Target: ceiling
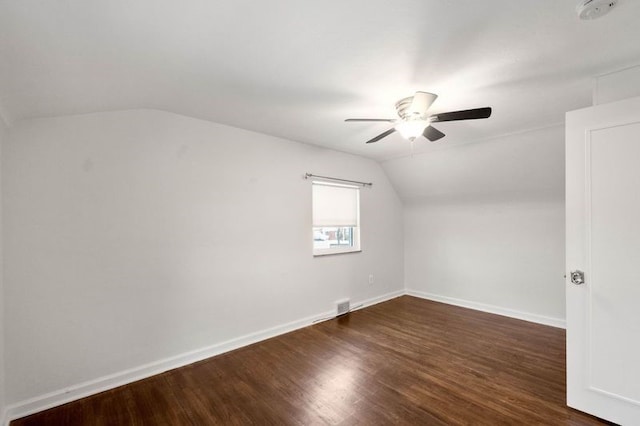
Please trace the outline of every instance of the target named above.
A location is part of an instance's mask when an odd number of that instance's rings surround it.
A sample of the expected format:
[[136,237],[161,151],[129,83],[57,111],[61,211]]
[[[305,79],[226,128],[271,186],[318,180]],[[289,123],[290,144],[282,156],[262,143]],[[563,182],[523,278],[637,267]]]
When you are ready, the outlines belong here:
[[394,102],[419,90],[437,93],[440,97],[432,107],[433,112],[492,106],[495,112],[489,120],[443,123],[436,126],[448,136],[434,145],[421,138],[414,143],[413,152],[421,152],[437,144],[458,144],[563,122],[564,112],[591,104],[591,76],[640,63],[640,1],[622,0],[611,13],[596,21],[579,21],[573,0],[414,0],[326,0],[319,2],[295,0],[252,1],[86,0],[1,0],[0,5],[0,101],[8,120],[135,108],[157,108],[303,142],[362,155],[381,161],[411,154],[411,144],[395,134],[369,146],[363,142],[389,128],[385,123],[344,123],[347,117],[395,117]]

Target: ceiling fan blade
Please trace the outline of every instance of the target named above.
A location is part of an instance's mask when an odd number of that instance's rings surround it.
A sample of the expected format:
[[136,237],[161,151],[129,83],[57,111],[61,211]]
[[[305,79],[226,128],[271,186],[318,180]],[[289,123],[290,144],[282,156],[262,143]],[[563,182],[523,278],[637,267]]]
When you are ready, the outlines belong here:
[[440,131],[430,125],[425,128],[425,129],[423,133],[423,136],[432,142],[436,141],[444,137],[446,135]]
[[366,142],[367,144],[376,142],[389,135],[395,132],[397,130],[394,128],[392,128],[375,137]]
[[431,93],[418,91],[414,94],[412,102],[407,111],[408,114],[417,115],[422,115],[426,113],[426,112],[436,99],[437,95]]
[[434,122],[455,121],[462,120],[480,119],[489,118],[492,112],[492,107],[485,107],[481,108],[466,110],[458,111],[435,114],[431,117],[431,121]]
[[348,118],[350,119],[345,119],[345,122],[394,122],[397,120],[395,119],[383,119],[363,118]]

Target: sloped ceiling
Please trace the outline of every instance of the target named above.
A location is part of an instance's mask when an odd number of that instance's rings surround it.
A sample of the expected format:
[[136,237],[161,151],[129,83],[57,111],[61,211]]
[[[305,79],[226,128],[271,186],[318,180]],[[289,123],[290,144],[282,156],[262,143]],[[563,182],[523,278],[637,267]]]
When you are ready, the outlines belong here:
[[[376,144],[364,145],[364,141],[387,129],[384,124],[343,123],[346,117],[395,117],[394,102],[421,89],[439,94],[433,112],[488,106],[495,108],[492,119],[438,125],[448,136],[438,144],[456,144],[561,122],[566,111],[590,104],[591,76],[640,62],[640,1],[620,0],[618,7],[600,20],[585,22],[577,19],[574,0],[414,0],[326,0],[322,1],[278,0],[269,1],[81,0],[5,0],[0,3],[0,96],[5,114],[10,120],[133,108],[156,108],[383,160],[411,154],[409,143],[396,134]],[[429,143],[421,139],[414,144],[414,153],[429,149]]]
[[564,202],[565,170],[564,125],[557,125],[546,128],[493,138],[482,143],[470,143],[453,146],[443,144],[424,153],[383,162],[382,166],[404,204],[421,203],[459,204],[478,203],[499,203],[503,202],[516,203]]

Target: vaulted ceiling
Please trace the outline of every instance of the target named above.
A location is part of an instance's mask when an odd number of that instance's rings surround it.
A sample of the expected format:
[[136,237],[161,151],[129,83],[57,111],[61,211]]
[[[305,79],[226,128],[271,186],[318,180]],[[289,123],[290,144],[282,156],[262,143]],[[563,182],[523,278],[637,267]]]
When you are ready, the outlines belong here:
[[[382,160],[411,154],[409,143],[396,134],[368,146],[363,142],[388,128],[388,124],[344,123],[346,117],[395,117],[394,102],[420,89],[440,95],[432,108],[434,112],[492,106],[495,112],[489,120],[443,123],[438,126],[448,136],[436,144],[457,144],[562,122],[566,111],[590,105],[592,76],[637,63],[640,59],[640,1],[622,0],[610,14],[596,21],[580,21],[575,14],[575,0],[396,0],[252,1],[88,0],[3,0],[0,4],[0,99],[8,120],[135,108],[157,108]],[[414,152],[428,150],[430,143],[423,139],[415,141]]]

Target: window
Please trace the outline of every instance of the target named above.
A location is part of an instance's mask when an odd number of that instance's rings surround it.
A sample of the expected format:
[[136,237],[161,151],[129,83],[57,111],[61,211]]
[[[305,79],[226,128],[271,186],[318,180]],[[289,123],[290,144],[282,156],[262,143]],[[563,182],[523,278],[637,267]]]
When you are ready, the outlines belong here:
[[312,185],[313,237],[313,255],[322,255],[360,251],[359,204],[359,187],[354,186],[314,181]]

